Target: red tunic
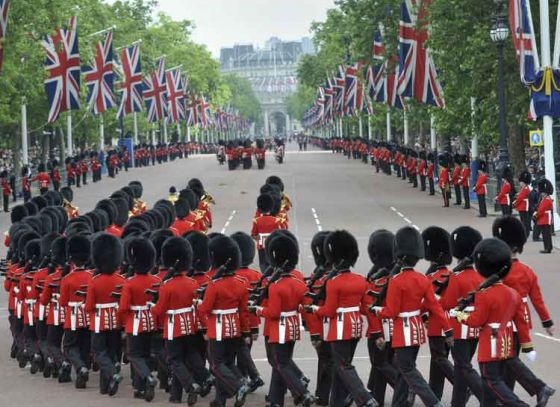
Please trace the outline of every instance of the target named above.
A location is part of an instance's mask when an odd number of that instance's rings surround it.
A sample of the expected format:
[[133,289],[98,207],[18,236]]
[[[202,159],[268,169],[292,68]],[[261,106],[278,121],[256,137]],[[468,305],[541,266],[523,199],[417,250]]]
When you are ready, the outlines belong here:
[[65,307],[63,307],[59,304],[60,292],[61,269],[59,268],[52,274],[47,276],[44,283],[44,288],[40,298],[40,303],[47,307],[47,325],[56,325],[54,326],[64,325],[65,319]]
[[40,188],[48,188],[50,184],[50,180],[51,180],[49,176],[46,172],[40,172],[37,176],[31,179],[31,182],[38,181],[39,183]]
[[438,184],[440,188],[444,189],[448,187],[449,185],[449,172],[447,168],[443,167],[442,168],[440,171],[440,174]]
[[[257,271],[250,268],[242,268],[237,270],[235,274],[239,277],[243,278],[247,281],[249,289],[254,288],[256,283],[261,279],[261,273]],[[249,314],[249,326],[252,332],[258,332],[258,328],[260,324],[260,318],[253,314]]]
[[469,188],[470,176],[471,172],[469,166],[465,165],[462,169],[460,179],[459,179],[461,186]]
[[[442,325],[438,319],[432,318],[428,320],[428,337],[432,337],[445,336],[445,329],[446,327]],[[433,286],[435,281],[443,282],[450,276],[451,272],[447,267],[441,267],[433,273],[427,276],[431,281]],[[444,296],[447,289],[446,289],[440,294],[440,298]]]
[[85,311],[85,300],[83,297],[76,295],[76,291],[83,291],[89,284],[92,278],[92,273],[88,270],[81,268],[77,268],[64,277],[61,282],[59,303],[61,307],[65,307],[65,313],[66,317],[64,323],[64,329],[69,329],[74,330],[82,328],[88,328],[89,324],[89,316]]
[[175,236],[180,237],[184,235],[186,233],[195,229],[195,224],[185,219],[176,219],[174,223],[169,227],[169,229]]
[[122,236],[123,230],[125,228],[115,225],[116,224],[111,224],[105,231],[105,232],[119,238]]
[[487,187],[488,177],[486,174],[482,174],[477,177],[477,180],[474,189],[473,189],[477,196],[482,196],[486,195],[487,191]]
[[393,318],[393,333],[392,348],[419,346],[425,342],[426,336],[424,325],[421,315],[423,309],[430,313],[430,318],[438,319],[445,332],[450,331],[449,323],[441,306],[435,297],[430,279],[424,275],[417,272],[410,268],[403,270],[392,278],[388,286],[386,301],[387,305],[380,310],[378,316],[382,318]]
[[251,232],[251,236],[256,240],[257,244],[257,249],[263,249],[265,244],[266,238],[274,231],[278,229],[286,229],[286,223],[282,218],[269,215],[262,215],[253,219],[253,224]]
[[247,307],[248,299],[246,284],[233,275],[230,275],[210,282],[207,287],[204,300],[198,307],[198,311],[202,325],[207,329],[207,337],[219,341],[226,339],[238,337],[245,332],[249,332],[249,315]]
[[191,335],[197,331],[197,327],[195,317],[195,309],[193,303],[197,296],[196,291],[200,286],[192,279],[182,274],[178,274],[162,283],[160,290],[158,301],[155,306],[151,308],[151,312],[156,319],[163,320],[163,326],[164,330],[163,335],[164,339],[172,340],[176,337]]
[[110,295],[121,290],[126,280],[124,277],[116,272],[111,274],[99,274],[93,277],[88,287],[85,307],[85,311],[90,314],[90,330],[96,333],[104,331],[115,330],[120,328],[120,322],[118,316],[118,300]]
[[529,186],[525,185],[525,186],[521,188],[512,205],[519,212],[527,212],[529,209],[529,198],[530,192],[531,190]]
[[140,333],[156,331],[157,327],[156,322],[150,309],[154,305],[151,303],[152,297],[144,291],[148,289],[152,290],[157,288],[162,281],[158,277],[150,274],[144,275],[135,275],[127,280],[123,287],[119,305],[119,316],[121,321],[124,326],[126,334],[131,334],[135,336]]
[[524,308],[520,295],[513,289],[501,283],[498,283],[481,292],[477,293],[475,297],[474,310],[468,317],[465,322],[469,326],[480,329],[478,348],[478,362],[488,362],[509,359],[514,357],[513,324],[517,327],[519,338],[521,344],[529,344],[531,340],[528,326],[524,318]]
[[498,195],[497,194],[496,201],[501,205],[510,205],[510,198],[511,184],[508,182],[504,180],[502,183],[501,188]]
[[535,215],[537,222],[538,226],[552,225],[553,217],[553,202],[551,196],[546,196],[541,199],[537,211]]

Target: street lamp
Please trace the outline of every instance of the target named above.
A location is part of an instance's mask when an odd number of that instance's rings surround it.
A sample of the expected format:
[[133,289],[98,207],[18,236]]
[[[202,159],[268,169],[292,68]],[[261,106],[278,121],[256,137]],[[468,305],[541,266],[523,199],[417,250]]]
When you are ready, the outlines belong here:
[[491,40],[496,44],[498,53],[498,85],[497,89],[499,113],[499,138],[498,165],[496,169],[497,183],[499,189],[501,186],[501,179],[505,169],[509,166],[509,157],[507,143],[506,116],[505,86],[504,77],[504,46],[509,33],[507,22],[507,17],[503,11],[504,7],[504,0],[494,0],[496,7],[496,12],[492,19],[492,26],[490,32]]

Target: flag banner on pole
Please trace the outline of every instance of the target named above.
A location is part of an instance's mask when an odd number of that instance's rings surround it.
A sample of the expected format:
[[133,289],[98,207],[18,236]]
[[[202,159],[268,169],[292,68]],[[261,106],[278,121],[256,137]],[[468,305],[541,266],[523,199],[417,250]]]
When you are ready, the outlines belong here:
[[0,0],[0,71],[2,70],[3,62],[3,52],[8,20],[9,8],[10,0]]
[[324,87],[324,96],[325,100],[324,105],[324,114],[325,122],[330,122],[332,121],[333,113],[333,90],[330,79],[327,79],[327,82]]
[[181,121],[185,118],[184,102],[185,96],[185,89],[182,75],[179,67],[166,72],[167,99],[168,123],[177,123]]
[[343,105],[343,115],[349,117],[347,116],[352,116],[356,113],[356,109],[358,104],[359,76],[359,72],[361,68],[361,63],[357,63],[352,65],[347,66],[345,72],[344,90]]
[[210,115],[211,113],[210,109],[210,105],[205,101],[204,95],[198,99],[197,104],[197,124],[202,128],[207,128],[211,125]]
[[70,17],[67,29],[58,28],[53,35],[48,36],[42,40],[42,45],[46,52],[45,69],[49,76],[45,79],[44,84],[50,108],[48,116],[48,123],[52,123],[57,119],[61,112],[72,110],[76,110],[80,108],[80,60],[77,30],[77,22],[75,17]]
[[161,57],[157,61],[156,69],[151,72],[144,80],[144,96],[147,112],[147,116],[148,122],[153,123],[160,121],[167,117],[167,105],[165,69],[165,58]]
[[142,110],[143,96],[143,86],[141,63],[140,44],[135,44],[121,50],[120,57],[121,64],[119,68],[121,80],[117,87],[120,97],[120,103],[118,108],[117,117],[122,118],[132,113],[139,112]]
[[340,65],[336,74],[333,81],[334,85],[334,104],[333,108],[334,112],[334,115],[340,117],[343,113],[344,100],[345,78],[345,69],[343,65]]
[[406,0],[401,3],[399,37],[399,72],[397,88],[399,94],[404,97],[413,98],[419,102],[441,108],[445,107],[441,86],[438,79],[434,63],[425,44],[429,37],[428,32],[427,9],[432,0]]
[[108,31],[104,41],[97,43],[93,65],[86,66],[83,70],[85,82],[88,89],[87,100],[88,107],[96,116],[115,106],[115,101],[113,91],[114,74],[113,67],[113,31]]
[[186,107],[186,121],[188,126],[192,127],[198,124],[197,111],[197,100],[195,96],[191,96],[188,100],[189,100],[188,104]]

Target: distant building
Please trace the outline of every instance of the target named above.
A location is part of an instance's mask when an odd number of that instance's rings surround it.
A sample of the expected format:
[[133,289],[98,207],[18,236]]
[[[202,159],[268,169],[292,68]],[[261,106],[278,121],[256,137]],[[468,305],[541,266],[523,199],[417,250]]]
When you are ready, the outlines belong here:
[[252,86],[258,99],[261,103],[265,115],[264,134],[269,135],[285,134],[288,127],[289,133],[299,129],[299,124],[291,122],[287,112],[286,100],[288,96],[295,92],[297,88],[297,68],[299,60],[303,55],[315,53],[314,44],[310,38],[304,38],[300,41],[284,41],[276,37],[271,37],[265,44],[263,48],[257,48],[250,44],[237,44],[232,47],[222,48],[220,54],[221,72],[226,73],[234,73],[248,79]]

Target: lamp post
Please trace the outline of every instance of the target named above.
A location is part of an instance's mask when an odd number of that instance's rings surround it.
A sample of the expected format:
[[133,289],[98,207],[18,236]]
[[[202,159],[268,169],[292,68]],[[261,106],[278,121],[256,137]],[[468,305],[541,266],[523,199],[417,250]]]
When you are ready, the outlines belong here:
[[497,181],[498,188],[501,188],[501,178],[504,171],[510,164],[507,143],[506,114],[505,86],[504,77],[504,46],[509,33],[507,22],[507,17],[503,11],[504,7],[504,0],[494,0],[496,7],[496,12],[492,19],[492,26],[490,32],[491,40],[496,44],[498,53],[498,84],[497,89],[499,113],[499,138],[498,161],[498,165],[496,169]]

